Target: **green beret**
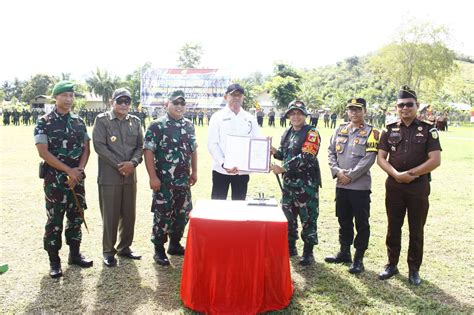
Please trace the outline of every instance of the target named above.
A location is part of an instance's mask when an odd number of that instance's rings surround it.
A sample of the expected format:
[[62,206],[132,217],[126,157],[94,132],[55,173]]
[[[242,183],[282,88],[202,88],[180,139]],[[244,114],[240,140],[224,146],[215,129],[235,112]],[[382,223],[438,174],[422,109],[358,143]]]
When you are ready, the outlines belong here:
[[55,96],[65,92],[74,92],[74,88],[75,84],[74,83],[70,81],[65,80],[57,83],[56,84],[53,89],[52,91],[52,95]]

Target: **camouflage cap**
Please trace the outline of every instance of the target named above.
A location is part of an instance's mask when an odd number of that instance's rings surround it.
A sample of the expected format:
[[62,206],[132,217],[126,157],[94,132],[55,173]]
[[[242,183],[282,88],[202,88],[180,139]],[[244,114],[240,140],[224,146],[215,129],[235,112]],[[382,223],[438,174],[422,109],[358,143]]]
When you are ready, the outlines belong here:
[[169,100],[174,101],[180,98],[182,98],[185,102],[185,95],[183,91],[181,90],[174,90],[169,96]]
[[306,117],[308,114],[304,102],[300,100],[294,100],[289,104],[287,109],[285,113],[285,117],[287,117],[288,113],[292,110],[295,109],[300,110]]
[[63,81],[61,81],[55,84],[52,91],[52,95],[55,96],[65,92],[74,92],[74,88],[75,84],[71,81],[65,80]]
[[131,99],[131,93],[125,88],[120,88],[118,89],[117,89],[113,92],[112,99],[114,101],[121,97],[126,97],[130,99]]

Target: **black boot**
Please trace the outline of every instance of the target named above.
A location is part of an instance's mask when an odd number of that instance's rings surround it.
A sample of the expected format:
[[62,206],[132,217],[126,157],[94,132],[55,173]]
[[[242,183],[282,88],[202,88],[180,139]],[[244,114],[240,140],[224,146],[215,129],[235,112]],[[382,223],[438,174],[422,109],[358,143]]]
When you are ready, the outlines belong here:
[[48,250],[48,254],[50,263],[50,272],[49,274],[51,278],[58,278],[62,276],[61,264],[60,262],[59,251],[57,250]]
[[313,254],[313,249],[314,245],[309,244],[305,243],[304,246],[304,250],[303,255],[299,262],[300,265],[305,266],[312,264],[315,260]]
[[69,265],[77,265],[83,268],[88,268],[93,266],[93,261],[89,259],[86,259],[80,252],[80,242],[76,241],[72,241],[69,246],[70,246],[70,250],[68,262]]
[[356,250],[354,257],[354,261],[351,266],[350,265],[349,272],[352,274],[358,274],[362,273],[365,269],[363,263],[364,251],[358,250]]
[[287,242],[289,243],[289,255],[290,257],[297,256],[298,254],[298,252],[296,246],[296,240],[291,241]]
[[165,252],[164,245],[155,245],[155,254],[153,258],[157,264],[164,266],[170,265],[170,263],[167,256]]
[[341,245],[340,247],[340,251],[334,256],[329,256],[325,257],[325,262],[330,263],[351,263],[352,261],[351,257],[350,246],[345,245]]
[[183,256],[185,254],[185,250],[184,248],[180,243],[180,239],[182,238],[170,237],[170,243],[168,247],[167,253],[171,255]]

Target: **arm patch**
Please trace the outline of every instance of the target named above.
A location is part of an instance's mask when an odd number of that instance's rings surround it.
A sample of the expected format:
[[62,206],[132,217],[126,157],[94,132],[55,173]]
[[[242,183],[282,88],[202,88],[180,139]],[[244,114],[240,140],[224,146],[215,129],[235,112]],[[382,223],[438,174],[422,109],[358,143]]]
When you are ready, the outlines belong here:
[[317,155],[320,145],[320,138],[319,133],[313,130],[311,130],[307,133],[305,141],[303,144],[302,149],[303,154],[304,153],[308,153],[312,155]]
[[373,129],[368,138],[366,144],[366,152],[377,152],[378,150],[378,146],[380,135],[378,130]]

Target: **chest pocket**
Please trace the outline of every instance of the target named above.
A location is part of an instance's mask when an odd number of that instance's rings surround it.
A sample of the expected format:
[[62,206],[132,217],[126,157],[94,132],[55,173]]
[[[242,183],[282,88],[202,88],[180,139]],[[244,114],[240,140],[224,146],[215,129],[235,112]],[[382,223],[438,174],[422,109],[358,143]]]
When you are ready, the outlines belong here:
[[[139,133],[136,127],[137,126],[132,123],[130,124],[129,125],[129,129],[128,127],[126,141],[128,145],[135,146],[137,143]],[[138,126],[138,128],[141,128],[141,126]]]
[[346,146],[347,146],[348,138],[347,136],[339,135],[338,136],[336,140],[336,144],[335,149],[338,154],[342,154],[345,150]]
[[402,139],[402,136],[400,131],[390,131],[389,135],[388,136],[388,140],[387,140],[390,145],[394,146],[398,146]]
[[365,137],[357,137],[359,138],[355,138],[353,144],[352,155],[362,157],[366,155],[366,148],[367,138]]

